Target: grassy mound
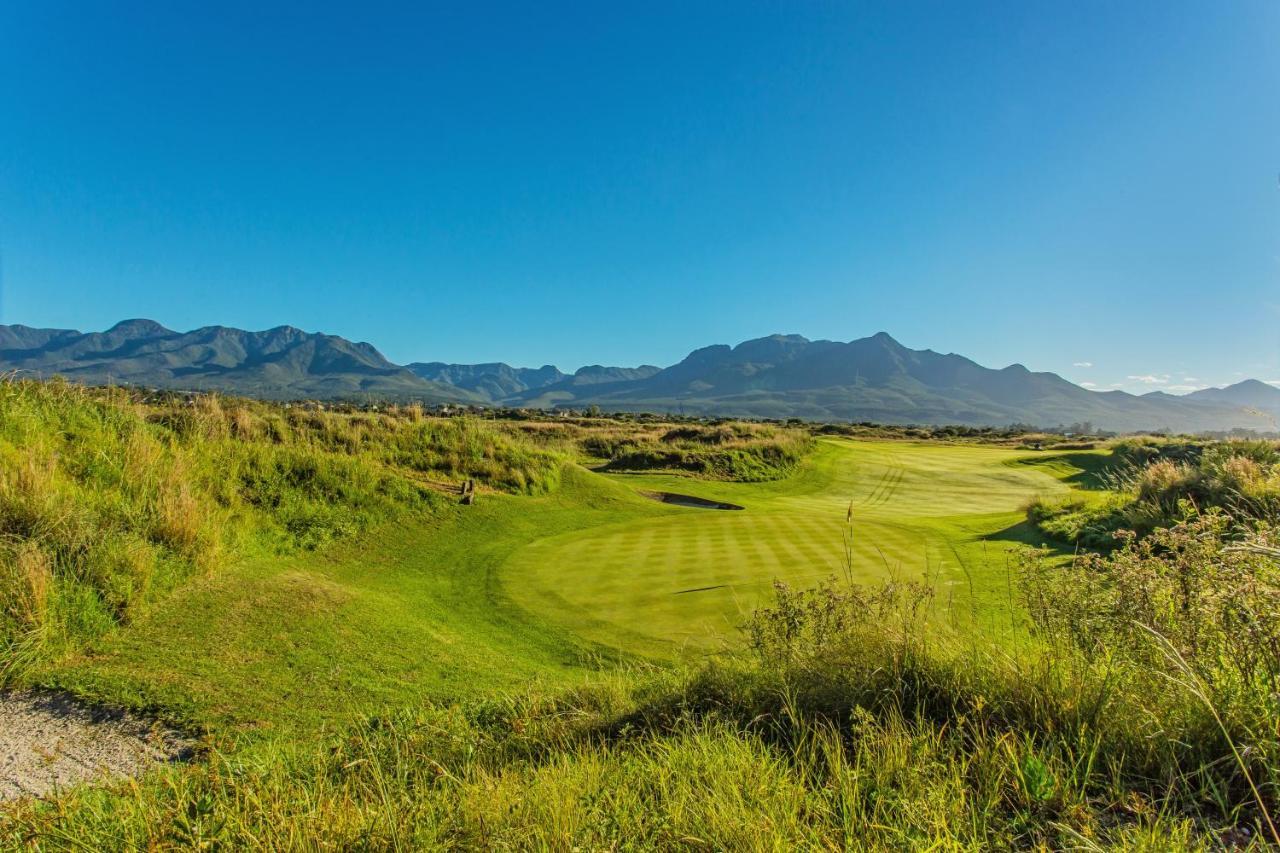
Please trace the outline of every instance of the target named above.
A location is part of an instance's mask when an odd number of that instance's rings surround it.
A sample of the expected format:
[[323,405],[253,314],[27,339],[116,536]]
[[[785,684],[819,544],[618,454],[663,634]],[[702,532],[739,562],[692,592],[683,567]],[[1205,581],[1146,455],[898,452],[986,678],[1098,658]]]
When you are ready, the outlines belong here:
[[5,382],[0,390],[0,675],[71,651],[129,621],[191,577],[207,576],[246,555],[316,548],[407,513],[433,513],[443,502],[436,481],[475,478],[494,488],[522,492],[542,492],[556,485],[562,458],[472,421],[424,419],[418,409],[378,415],[343,415],[204,397],[149,403],[126,391],[89,390],[63,383]]
[[779,479],[793,472],[800,461],[812,448],[813,440],[804,431],[754,424],[732,423],[715,426],[686,425],[673,427],[654,437],[643,440],[628,439],[619,441],[603,437],[590,438],[586,444],[587,452],[607,458],[606,470],[617,471],[673,470],[716,479],[746,482],[760,482]]

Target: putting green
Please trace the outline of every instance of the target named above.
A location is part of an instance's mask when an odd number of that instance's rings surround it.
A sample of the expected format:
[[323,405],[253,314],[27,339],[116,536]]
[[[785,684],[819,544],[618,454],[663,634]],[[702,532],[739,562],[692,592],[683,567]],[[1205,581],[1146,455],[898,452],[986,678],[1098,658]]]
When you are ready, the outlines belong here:
[[843,570],[846,515],[852,502],[852,570],[856,580],[873,581],[889,576],[928,578],[944,592],[939,604],[951,612],[978,614],[1008,586],[1007,555],[1015,536],[997,536],[1022,521],[1021,506],[1033,496],[1065,492],[1069,487],[1040,466],[1023,463],[1039,455],[1002,448],[826,439],[796,477],[770,484],[712,483],[674,476],[622,475],[614,478],[639,488],[677,492],[743,505],[743,512],[661,505],[660,513],[541,539],[519,550],[505,562],[501,575],[505,592],[521,607],[594,641],[644,654],[667,656],[682,651],[702,651],[736,635],[747,614],[769,595],[774,579],[805,587]]

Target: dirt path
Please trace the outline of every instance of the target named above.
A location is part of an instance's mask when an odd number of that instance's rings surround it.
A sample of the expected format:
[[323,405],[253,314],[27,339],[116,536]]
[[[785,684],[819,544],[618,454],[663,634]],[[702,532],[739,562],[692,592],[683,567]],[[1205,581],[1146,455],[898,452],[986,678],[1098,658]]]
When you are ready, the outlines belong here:
[[191,742],[176,733],[131,714],[87,707],[55,692],[0,693],[0,801],[31,795],[42,795],[58,788],[98,779],[137,775],[155,763],[182,759],[191,753]]

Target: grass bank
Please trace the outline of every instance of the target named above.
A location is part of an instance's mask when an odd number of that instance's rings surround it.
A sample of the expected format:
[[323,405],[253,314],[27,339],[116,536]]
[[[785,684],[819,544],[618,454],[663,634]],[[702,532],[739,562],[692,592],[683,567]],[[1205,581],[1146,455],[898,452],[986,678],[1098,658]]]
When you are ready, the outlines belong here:
[[147,402],[131,391],[83,389],[66,383],[0,382],[0,662],[0,678],[66,655],[142,617],[151,606],[194,578],[211,578],[245,558],[315,550],[402,516],[429,517],[451,501],[440,494],[442,485],[471,477],[492,489],[520,493],[542,493],[556,486],[563,458],[474,421],[429,419],[413,408],[386,414],[343,415],[204,397]]

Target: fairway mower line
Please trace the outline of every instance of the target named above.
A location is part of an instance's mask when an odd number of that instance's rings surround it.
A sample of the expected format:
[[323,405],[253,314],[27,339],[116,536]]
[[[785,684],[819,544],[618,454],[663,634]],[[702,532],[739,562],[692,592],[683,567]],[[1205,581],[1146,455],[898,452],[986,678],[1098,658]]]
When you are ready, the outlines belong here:
[[719,589],[727,588],[731,585],[725,584],[714,585],[701,587],[676,591],[672,595],[682,595]]

